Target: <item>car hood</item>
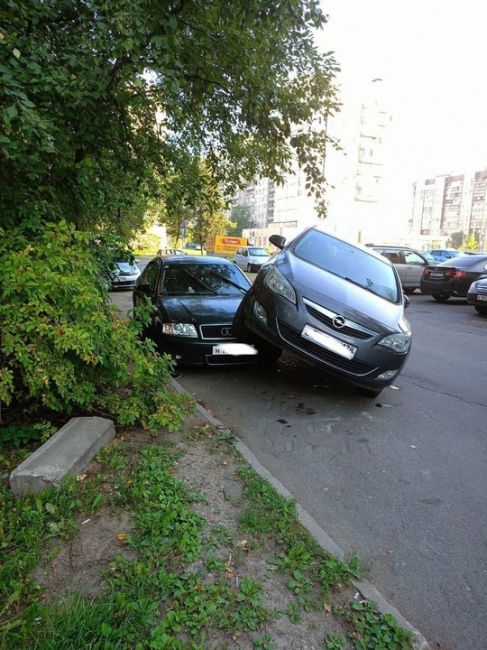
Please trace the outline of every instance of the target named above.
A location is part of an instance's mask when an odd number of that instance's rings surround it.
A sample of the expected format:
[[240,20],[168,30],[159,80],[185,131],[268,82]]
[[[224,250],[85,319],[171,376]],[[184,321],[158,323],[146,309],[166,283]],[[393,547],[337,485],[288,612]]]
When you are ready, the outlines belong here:
[[224,296],[220,295],[210,296],[194,296],[164,297],[160,303],[160,307],[165,313],[171,322],[189,322],[201,324],[217,324],[232,323],[237,309],[244,295],[242,292],[242,297],[238,296]]
[[135,275],[139,273],[138,267],[130,263],[126,262],[116,262],[115,274],[120,275]]
[[324,307],[330,309],[343,316],[378,332],[409,331],[410,326],[404,313],[404,308],[402,304],[392,303],[342,278],[299,259],[287,251],[276,262],[279,269],[291,283],[301,297],[305,297]]

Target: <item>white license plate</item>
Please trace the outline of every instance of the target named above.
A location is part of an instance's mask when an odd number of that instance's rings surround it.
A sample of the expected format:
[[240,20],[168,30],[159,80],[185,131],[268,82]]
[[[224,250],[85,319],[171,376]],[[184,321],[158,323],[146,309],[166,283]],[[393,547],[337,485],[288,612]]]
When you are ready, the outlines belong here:
[[477,299],[480,301],[487,301],[487,295],[479,295],[478,294]]
[[258,353],[255,347],[246,344],[240,343],[225,343],[213,346],[212,353],[214,356],[223,355],[235,356],[252,355],[257,355]]
[[327,334],[308,325],[306,325],[301,334],[302,337],[311,341],[347,359],[352,359],[357,351],[357,348],[339,340],[334,337]]
[[432,272],[431,274],[430,272],[430,277],[435,278],[443,278],[444,276],[444,274],[440,272]]

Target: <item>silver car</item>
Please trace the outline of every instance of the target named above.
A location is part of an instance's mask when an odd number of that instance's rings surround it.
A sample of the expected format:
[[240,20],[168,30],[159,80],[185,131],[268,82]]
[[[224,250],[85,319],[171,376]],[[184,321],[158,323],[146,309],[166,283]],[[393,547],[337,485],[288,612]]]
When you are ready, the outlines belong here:
[[422,275],[424,270],[428,264],[434,263],[434,259],[428,253],[421,253],[411,248],[403,246],[385,246],[375,245],[370,247],[388,259],[395,267],[398,272],[405,293],[413,293],[415,289],[419,289]]

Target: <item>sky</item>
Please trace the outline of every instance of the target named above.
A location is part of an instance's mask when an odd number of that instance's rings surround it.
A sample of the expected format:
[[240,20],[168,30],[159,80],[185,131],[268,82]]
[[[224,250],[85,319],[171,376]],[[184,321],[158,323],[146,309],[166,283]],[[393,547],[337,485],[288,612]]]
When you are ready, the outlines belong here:
[[358,88],[364,80],[382,77],[387,95],[386,99],[392,118],[389,136],[394,154],[390,169],[391,183],[397,187],[397,195],[407,192],[414,180],[439,175],[487,168],[487,2],[483,0],[366,0],[321,0],[322,8],[330,19],[317,39],[321,49],[333,51],[342,71],[339,78],[345,87]]

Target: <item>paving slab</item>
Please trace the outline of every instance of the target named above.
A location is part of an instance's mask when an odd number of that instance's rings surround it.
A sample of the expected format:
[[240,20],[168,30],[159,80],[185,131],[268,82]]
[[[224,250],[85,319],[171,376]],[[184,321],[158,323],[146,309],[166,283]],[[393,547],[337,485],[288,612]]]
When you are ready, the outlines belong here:
[[96,417],[79,417],[73,418],[16,468],[10,475],[10,486],[15,495],[20,497],[32,492],[36,493],[45,490],[59,487],[63,480],[68,474],[78,475],[85,469],[99,450],[115,437],[115,427],[110,419]]

